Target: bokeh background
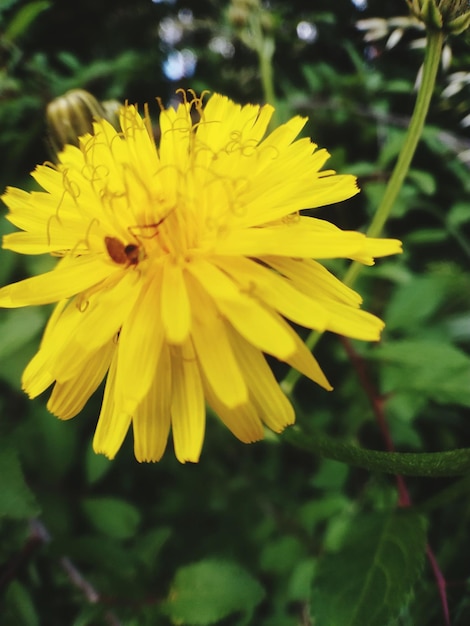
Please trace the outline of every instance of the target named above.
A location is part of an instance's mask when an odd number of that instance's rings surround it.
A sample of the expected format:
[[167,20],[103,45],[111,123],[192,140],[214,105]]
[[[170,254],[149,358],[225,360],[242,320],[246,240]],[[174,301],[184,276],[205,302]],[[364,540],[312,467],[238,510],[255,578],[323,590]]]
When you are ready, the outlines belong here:
[[[271,626],[430,625],[445,623],[439,591],[424,553],[424,530],[446,580],[452,625],[463,626],[470,620],[469,565],[470,483],[456,478],[407,478],[414,514],[422,514],[411,535],[398,523],[388,579],[375,595],[390,612],[376,614],[373,604],[359,607],[357,616],[321,622],[322,606],[348,596],[347,581],[370,573],[375,581],[381,576],[362,550],[385,518],[396,510],[397,490],[394,478],[357,469],[295,449],[282,435],[267,434],[266,441],[249,446],[240,443],[210,414],[201,463],[181,465],[173,458],[171,440],[162,462],[152,466],[135,462],[130,435],[114,462],[93,454],[91,443],[101,400],[100,390],[76,419],[62,423],[47,413],[45,396],[30,402],[21,391],[21,372],[37,349],[49,308],[0,311],[0,548],[1,624],[19,626],[206,624]],[[178,88],[221,92],[242,103],[267,100],[249,16],[256,15],[264,44],[272,48],[272,75],[279,122],[299,113],[310,118],[304,133],[331,152],[329,167],[358,175],[362,193],[350,201],[316,212],[346,229],[366,229],[383,193],[410,120],[423,53],[423,30],[409,19],[405,0],[237,1],[129,0],[0,0],[0,189],[10,185],[33,189],[29,171],[51,157],[45,118],[47,103],[73,88],[86,89],[99,99],[149,103],[151,113],[158,115],[157,97],[170,106]],[[385,406],[390,433],[397,450],[434,451],[470,446],[470,202],[469,38],[465,36],[449,38],[425,132],[386,231],[404,242],[404,254],[363,270],[357,285],[367,308],[386,320],[387,327],[379,347],[353,343],[354,359],[337,336],[323,336],[315,351],[336,391],[330,394],[302,380],[295,391],[299,423],[308,431],[310,425],[346,441],[377,449],[387,448],[357,370],[359,362]],[[0,285],[41,272],[54,265],[54,259],[0,252]],[[406,588],[393,597],[394,550],[411,573]],[[331,262],[327,266],[341,276],[346,266]],[[332,554],[331,572],[319,565]],[[2,218],[0,232],[11,232],[11,226]],[[274,363],[277,375],[282,379],[287,370]]]

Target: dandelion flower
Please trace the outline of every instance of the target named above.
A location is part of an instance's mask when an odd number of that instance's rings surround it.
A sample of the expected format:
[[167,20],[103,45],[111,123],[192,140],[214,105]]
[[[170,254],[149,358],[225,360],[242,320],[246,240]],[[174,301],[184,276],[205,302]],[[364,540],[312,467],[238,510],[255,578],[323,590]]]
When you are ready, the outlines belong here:
[[296,419],[265,358],[266,353],[286,363],[326,389],[332,389],[321,368],[289,322],[320,331],[328,330],[361,340],[377,340],[384,323],[360,309],[361,297],[332,275],[318,260],[339,257],[372,264],[373,258],[400,252],[398,240],[368,238],[361,233],[344,231],[323,220],[299,215],[299,211],[342,201],[357,193],[355,177],[321,169],[329,155],[306,138],[296,139],[306,120],[297,116],[268,134],[267,129],[273,110],[271,106],[240,105],[216,93],[206,102],[188,93],[177,107],[160,110],[160,143],[156,146],[148,114],[141,116],[135,106],[127,105],[121,109],[119,133],[105,119],[95,121],[93,133],[81,136],[78,147],[67,145],[58,157],[58,163],[39,165],[32,175],[42,190],[29,192],[9,187],[2,198],[9,209],[8,218],[20,231],[4,236],[4,248],[24,254],[51,254],[62,258],[52,271],[0,288],[0,307],[17,307],[57,302],[38,351],[24,371],[22,385],[32,399],[53,385],[47,409],[63,420],[76,416],[106,376],[104,398],[94,438],[94,450],[114,458],[132,424],[136,459],[140,461],[159,461],[165,449],[171,428],[176,457],[182,462],[199,460],[204,437],[206,402],[241,442],[261,440],[265,426],[278,433]]

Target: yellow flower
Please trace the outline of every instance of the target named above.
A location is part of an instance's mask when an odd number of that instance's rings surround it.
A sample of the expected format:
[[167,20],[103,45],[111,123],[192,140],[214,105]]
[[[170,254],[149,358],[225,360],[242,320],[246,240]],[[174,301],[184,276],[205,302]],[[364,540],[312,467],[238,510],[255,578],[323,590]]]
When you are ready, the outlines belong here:
[[0,307],[17,307],[57,302],[38,351],[23,373],[23,389],[33,398],[54,384],[47,408],[61,419],[76,416],[107,374],[104,398],[94,440],[94,450],[114,458],[132,423],[137,460],[158,461],[164,453],[171,425],[176,456],[181,462],[198,460],[204,439],[206,401],[240,441],[252,442],[263,438],[263,424],[278,433],[294,421],[294,410],[273,376],[263,353],[284,361],[326,389],[331,388],[320,366],[286,320],[320,331],[329,330],[362,340],[377,340],[384,323],[360,308],[361,297],[329,273],[316,259],[344,257],[372,265],[374,257],[400,252],[398,240],[370,239],[357,232],[345,232],[323,220],[299,215],[298,211],[341,201],[357,193],[355,177],[320,170],[329,156],[306,139],[295,139],[307,120],[296,117],[265,136],[273,110],[271,106],[239,105],[216,93],[205,104],[192,93],[177,108],[161,109],[160,120],[161,141],[156,148],[148,115],[141,117],[134,106],[124,105],[120,115],[121,133],[103,119],[94,123],[94,133],[82,136],[78,147],[66,145],[56,164],[39,165],[32,175],[44,191],[27,192],[9,187],[3,197],[10,211],[8,219],[22,231],[4,236],[4,248],[27,254],[50,254],[62,257],[53,271],[0,288]]

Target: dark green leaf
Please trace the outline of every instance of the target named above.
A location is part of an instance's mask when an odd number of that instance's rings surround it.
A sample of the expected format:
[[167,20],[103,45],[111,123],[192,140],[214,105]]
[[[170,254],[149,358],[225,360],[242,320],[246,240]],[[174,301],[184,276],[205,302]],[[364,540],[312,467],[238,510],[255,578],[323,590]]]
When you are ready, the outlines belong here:
[[337,553],[324,556],[319,563],[313,586],[312,611],[316,626],[383,626],[396,616],[409,600],[413,587],[423,567],[426,543],[425,521],[422,517],[407,511],[398,511],[393,513],[365,515],[357,518],[355,526],[348,536],[341,550]]
[[244,613],[248,621],[255,608],[264,597],[264,591],[260,584],[245,569],[234,563],[216,560],[205,560],[198,563],[181,568],[177,573],[165,608],[175,622],[200,626],[216,623],[226,617],[235,613]]
[[140,521],[140,513],[136,507],[123,500],[115,498],[89,498],[82,502],[83,509],[90,522],[97,530],[110,537],[117,539],[126,539],[132,537],[136,534]]
[[38,615],[29,591],[18,581],[14,580],[10,584],[5,596],[5,605],[2,610],[2,621],[5,625],[10,624],[17,626],[39,626],[40,623]]
[[87,480],[90,485],[96,482],[101,478],[108,473],[112,466],[112,462],[108,458],[101,454],[96,454],[91,445],[89,445],[85,457],[85,467]]
[[0,449],[0,517],[7,517],[15,519],[24,519],[32,517],[38,514],[39,509],[34,496],[25,482],[21,467],[15,450],[4,445]]

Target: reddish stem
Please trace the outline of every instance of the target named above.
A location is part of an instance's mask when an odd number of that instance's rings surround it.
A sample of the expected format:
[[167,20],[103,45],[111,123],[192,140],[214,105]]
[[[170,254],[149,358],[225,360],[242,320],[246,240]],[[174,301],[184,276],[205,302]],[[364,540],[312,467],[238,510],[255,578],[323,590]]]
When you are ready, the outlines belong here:
[[[355,351],[350,340],[341,336],[341,341],[346,352],[357,374],[363,388],[370,402],[383,439],[387,451],[391,452],[395,451],[395,448],[386,416],[385,409],[385,398],[379,394],[370,378],[365,360]],[[433,552],[429,544],[427,544],[426,549],[427,558],[434,576],[440,597],[444,618],[445,626],[450,626],[450,619],[446,589],[447,585]],[[398,503],[398,507],[406,507],[411,506],[412,502],[405,480],[400,474],[395,476],[399,498]]]

